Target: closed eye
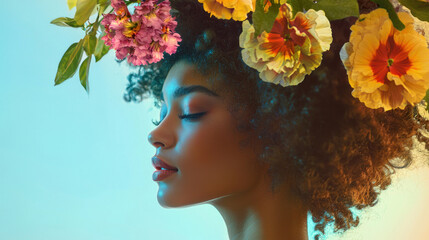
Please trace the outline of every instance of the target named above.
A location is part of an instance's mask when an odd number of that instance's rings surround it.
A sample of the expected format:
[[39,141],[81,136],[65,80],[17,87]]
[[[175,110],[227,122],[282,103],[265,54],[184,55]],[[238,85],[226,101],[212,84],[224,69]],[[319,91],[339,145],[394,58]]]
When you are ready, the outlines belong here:
[[190,121],[198,119],[204,115],[205,114],[207,113],[205,112],[200,112],[202,113],[188,114],[179,115],[179,118],[181,119],[192,120]]
[[[178,118],[183,120],[184,119],[190,121],[194,121],[198,119],[207,113],[205,112],[200,112],[202,113],[188,114],[184,114],[177,116],[180,117]],[[152,122],[155,126],[159,126],[163,119],[158,120],[160,121],[154,120],[156,121],[152,120]]]

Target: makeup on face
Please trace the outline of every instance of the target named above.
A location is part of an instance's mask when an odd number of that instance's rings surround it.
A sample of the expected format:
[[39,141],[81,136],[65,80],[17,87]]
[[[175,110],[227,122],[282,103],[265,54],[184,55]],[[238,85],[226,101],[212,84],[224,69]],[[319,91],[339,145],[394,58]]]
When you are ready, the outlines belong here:
[[159,166],[153,175],[153,179],[158,185],[157,199],[162,206],[171,207],[185,206],[199,203],[216,201],[223,197],[238,195],[255,187],[263,169],[256,167],[258,159],[252,148],[243,148],[242,141],[249,136],[244,133],[238,132],[236,120],[229,109],[228,95],[220,89],[214,93],[211,84],[207,82],[208,75],[203,75],[192,65],[185,62],[179,62],[172,67],[165,80],[162,92],[164,97],[160,115],[161,123],[149,134],[148,139],[156,149],[156,156],[172,167],[177,168],[177,171]]
[[[176,90],[173,95],[173,99],[179,107],[180,110],[176,111],[181,113],[177,116],[181,119],[189,120],[196,119],[204,115],[216,102],[219,99],[217,94],[206,88],[202,86],[198,85],[194,85],[190,86],[184,86],[177,89]],[[168,114],[169,110],[165,101],[164,100],[161,107],[160,116],[160,120],[156,125],[158,126],[166,116]],[[174,102],[170,104],[175,106]]]
[[[170,108],[176,107],[180,108],[172,112],[177,112],[179,121],[196,122],[203,117],[216,102],[218,96],[217,94],[202,86],[198,85],[193,85],[189,86],[182,86],[176,89],[173,94],[173,101]],[[153,181],[161,181],[178,172],[177,168],[169,166],[164,162],[155,156],[152,160],[153,165],[156,169],[152,176]],[[165,102],[162,105],[160,115],[160,121],[155,125],[158,125],[166,118],[169,110]]]

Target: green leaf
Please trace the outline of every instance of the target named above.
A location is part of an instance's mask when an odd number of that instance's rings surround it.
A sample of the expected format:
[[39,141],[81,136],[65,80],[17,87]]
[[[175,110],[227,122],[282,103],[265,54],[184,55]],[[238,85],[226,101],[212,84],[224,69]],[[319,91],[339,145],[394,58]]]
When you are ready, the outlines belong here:
[[323,10],[326,16],[330,21],[340,19],[346,18],[352,16],[359,16],[359,8],[357,0],[288,0],[288,2],[292,7],[294,16],[298,11],[308,11],[309,9],[313,9],[317,11],[319,10]]
[[79,70],[79,75],[81,84],[85,89],[88,93],[89,91],[88,79],[90,64],[92,55],[91,55],[87,57],[82,63]]
[[78,24],[83,24],[88,20],[92,13],[97,3],[97,0],[77,0],[76,8],[76,12],[74,18]]
[[99,6],[100,4],[99,12],[99,16],[101,16],[108,7],[111,6],[111,1],[109,0],[99,0]]
[[263,3],[264,2],[260,0],[256,0],[256,7],[254,12],[252,15],[252,23],[255,29],[255,34],[256,36],[260,35],[263,31],[270,32],[273,26],[276,17],[277,17],[279,10],[280,4],[273,3],[271,7],[269,9],[267,13],[265,13]]
[[74,8],[76,6],[77,0],[67,0],[67,2],[69,9],[70,10]]
[[303,0],[287,0],[288,1],[286,2],[290,4],[292,8],[293,16],[295,16],[297,12],[302,11],[300,12],[304,11]]
[[309,9],[320,10],[324,10],[327,17],[330,21],[339,19],[343,19],[352,16],[359,17],[359,6],[357,0],[317,0],[319,1],[306,0],[304,4],[304,8]]
[[65,17],[61,17],[56,19],[55,19],[50,22],[52,24],[54,24],[58,26],[67,27],[72,27],[79,28],[83,26],[84,25],[80,25],[74,20],[76,19]]
[[107,54],[110,49],[108,45],[107,47],[104,42],[105,41],[101,39],[101,35],[97,42],[97,46],[96,44],[94,55],[97,63],[105,54]]
[[377,4],[382,8],[386,9],[392,22],[395,28],[399,30],[403,30],[405,27],[405,26],[400,20],[393,6],[389,1],[390,0],[370,0]]
[[83,51],[83,40],[81,40],[77,43],[73,43],[67,50],[60,61],[55,79],[55,85],[57,85],[72,77],[75,73],[76,72],[82,57]]
[[409,8],[413,16],[423,21],[428,21],[429,23],[429,2],[425,2],[416,0],[399,0],[400,3],[406,7]]
[[[286,1],[291,5],[293,14],[295,16],[297,12],[302,12],[306,11],[310,9],[319,10],[323,10],[329,20],[341,19],[352,16],[359,16],[359,8],[357,0],[290,0]],[[256,7],[255,11],[252,16],[253,24],[255,28],[255,34],[259,34],[258,35],[264,31],[269,32],[271,29],[279,11],[280,4],[273,3],[269,10],[266,14],[264,11],[263,0],[256,0]]]
[[91,34],[84,36],[84,40],[83,47],[87,55],[88,56],[92,55],[95,51],[96,46],[97,42],[97,38],[93,35]]

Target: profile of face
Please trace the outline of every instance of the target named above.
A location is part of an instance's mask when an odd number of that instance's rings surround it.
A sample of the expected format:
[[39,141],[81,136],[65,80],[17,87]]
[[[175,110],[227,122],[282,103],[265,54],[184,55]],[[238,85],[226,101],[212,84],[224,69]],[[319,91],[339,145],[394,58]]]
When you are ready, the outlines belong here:
[[237,131],[234,119],[227,107],[228,103],[222,95],[214,92],[206,77],[199,72],[194,65],[184,61],[180,61],[173,66],[166,77],[162,90],[164,102],[162,102],[160,124],[148,135],[148,140],[156,149],[156,156],[169,165],[176,167],[178,171],[157,182],[159,187],[157,197],[159,204],[164,207],[177,207],[201,203],[215,203],[229,197],[238,196],[252,190],[263,176],[264,170],[258,162],[257,157],[250,147],[242,147],[239,143],[249,135]]

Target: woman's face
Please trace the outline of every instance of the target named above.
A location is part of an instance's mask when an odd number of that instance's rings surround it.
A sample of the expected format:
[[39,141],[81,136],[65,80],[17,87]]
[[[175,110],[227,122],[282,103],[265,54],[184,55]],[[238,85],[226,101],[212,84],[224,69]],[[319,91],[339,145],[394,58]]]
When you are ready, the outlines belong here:
[[263,172],[262,168],[258,164],[257,157],[250,147],[240,147],[240,141],[246,138],[248,134],[237,132],[235,123],[231,114],[227,109],[227,104],[224,96],[214,93],[205,76],[201,75],[192,64],[183,61],[175,64],[167,75],[162,91],[164,100],[161,109],[161,122],[148,136],[149,141],[156,149],[156,156],[171,166],[176,167],[178,171],[157,182],[159,186],[157,198],[159,203],[165,207],[176,207],[205,202],[213,203],[220,199],[249,191],[256,185]]

